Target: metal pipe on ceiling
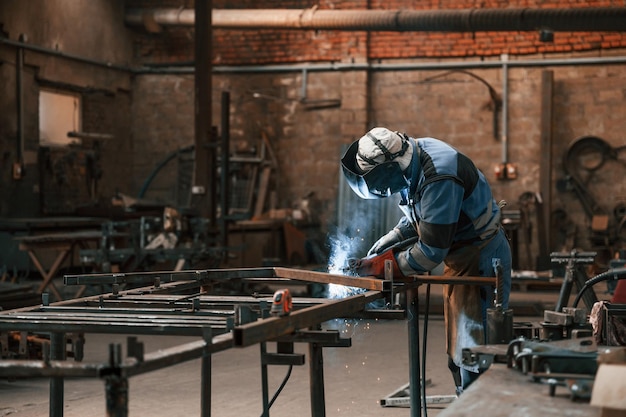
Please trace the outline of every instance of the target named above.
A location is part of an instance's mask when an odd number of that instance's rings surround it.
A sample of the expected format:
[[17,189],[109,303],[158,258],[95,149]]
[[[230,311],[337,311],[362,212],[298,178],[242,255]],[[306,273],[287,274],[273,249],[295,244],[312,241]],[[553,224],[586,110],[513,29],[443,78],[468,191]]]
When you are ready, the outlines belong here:
[[[369,31],[425,31],[448,32],[503,31],[533,31],[540,30],[563,31],[626,31],[626,7],[600,7],[535,9],[528,8],[506,9],[413,10],[321,10],[314,7],[309,9],[212,9],[212,24],[214,28],[227,29],[291,29]],[[152,31],[161,26],[194,26],[195,17],[193,9],[161,9],[128,9],[125,15],[125,22],[129,25],[142,25]]]

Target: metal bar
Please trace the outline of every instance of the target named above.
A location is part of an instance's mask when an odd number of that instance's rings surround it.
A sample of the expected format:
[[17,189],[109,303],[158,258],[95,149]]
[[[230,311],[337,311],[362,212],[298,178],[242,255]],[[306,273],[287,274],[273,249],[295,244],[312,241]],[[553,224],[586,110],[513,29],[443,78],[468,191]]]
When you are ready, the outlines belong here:
[[262,417],[269,417],[269,398],[268,375],[268,366],[267,362],[263,359],[267,353],[267,345],[265,342],[261,342],[260,345],[261,367],[262,399],[262,407],[263,405]]
[[[21,178],[23,174],[24,160],[24,140],[25,136],[24,127],[24,85],[23,80],[24,58],[24,49],[18,46],[16,53],[16,95],[17,117],[17,128],[16,159],[15,164],[19,164],[19,172],[16,172],[16,168],[14,168],[14,179]],[[19,41],[23,43],[24,35],[20,33]]]
[[213,336],[210,344],[204,340],[191,342],[182,345],[164,349],[144,355],[144,360],[140,362],[133,358],[127,359],[123,365],[123,371],[129,377],[149,372],[198,358],[207,353],[216,353],[231,348],[233,345],[232,333],[226,333]]
[[175,272],[169,271],[147,271],[127,273],[108,273],[81,275],[64,275],[64,285],[87,285],[104,284],[145,283],[149,283],[159,277],[161,283],[180,281],[198,280],[205,279],[209,273],[205,270],[192,270],[190,271],[179,271]]
[[417,288],[410,288],[406,294],[407,301],[408,319],[407,321],[409,346],[408,348],[409,362],[409,388],[408,386],[411,408],[411,417],[421,417],[421,395],[420,366],[419,326],[419,301]]
[[[64,387],[64,380],[63,376],[54,376],[50,378],[50,387],[49,392],[50,402],[49,407],[50,417],[63,417]],[[55,360],[65,360],[65,334],[62,332],[54,332],[50,334],[50,359]]]
[[220,207],[221,211],[220,220],[220,244],[224,249],[224,257],[228,256],[227,248],[228,246],[228,223],[229,209],[230,187],[230,157],[229,159],[230,149],[230,94],[224,91],[221,97],[221,120],[220,163],[221,174],[220,175]]
[[324,384],[323,361],[323,349],[321,345],[317,343],[309,343],[309,358],[310,380],[311,415],[313,417],[325,417],[325,401]]
[[106,374],[105,379],[105,398],[107,413],[108,417],[128,417],[128,378],[118,372],[121,362],[121,344],[109,344],[109,366],[103,370]]
[[43,332],[104,333],[159,335],[198,336],[202,334],[202,328],[212,323],[200,323],[195,325],[185,324],[175,324],[143,323],[139,322],[135,323],[108,323],[100,324],[92,322],[68,323],[64,321],[46,322],[45,323],[24,321],[2,320],[0,323],[0,331],[23,330],[37,332]]
[[55,322],[59,320],[64,320],[69,323],[84,323],[93,322],[107,324],[106,320],[113,324],[128,322],[129,323],[142,323],[146,322],[155,323],[170,324],[174,325],[179,324],[187,324],[191,325],[198,324],[204,324],[212,321],[216,322],[220,322],[224,321],[226,315],[217,316],[215,315],[202,315],[194,316],[190,310],[185,311],[180,311],[178,316],[167,315],[161,316],[144,311],[140,311],[135,314],[88,314],[86,313],[76,317],[75,313],[66,313],[64,314],[44,312],[40,313],[23,313],[7,316],[9,320],[19,321],[40,320],[44,326],[48,322]]
[[[46,317],[62,317],[78,313],[83,317],[118,317],[122,318],[127,317],[132,317],[136,318],[143,315],[148,315],[157,319],[167,319],[167,317],[175,315],[182,315],[189,316],[184,318],[190,320],[196,318],[200,320],[205,320],[207,316],[224,316],[228,317],[234,315],[234,309],[230,305],[228,309],[219,309],[215,306],[210,306],[214,308],[209,310],[200,303],[200,310],[192,310],[187,306],[169,309],[157,308],[145,308],[145,306],[136,306],[139,308],[144,307],[143,309],[135,311],[131,308],[102,307],[100,310],[97,306],[83,308],[77,307],[52,308],[45,307],[36,312],[28,313],[24,313],[25,316],[35,316],[45,314]],[[11,314],[12,317],[19,317]]]
[[464,276],[453,276],[419,275],[409,277],[414,279],[413,283],[418,285],[425,284],[451,284],[474,285],[495,285],[496,281],[495,277]]
[[[370,277],[352,277],[343,275],[281,267],[271,267],[269,268],[244,268],[199,270],[195,271],[165,272],[152,272],[120,273],[85,275],[65,275],[65,285],[99,284],[125,283],[140,282],[144,277],[161,278],[161,282],[189,280],[196,280],[202,282],[216,280],[225,280],[255,278],[277,278],[290,279],[310,282],[329,283],[356,287],[376,291],[386,291],[391,289],[388,281]],[[473,285],[486,285],[495,284],[495,279],[488,277],[457,277],[426,275],[413,275],[406,278],[402,283],[432,283],[439,284],[443,283]]]
[[[152,314],[142,311],[135,314],[88,314],[88,312],[83,313],[78,317],[71,314],[66,314],[52,313],[48,312],[44,313],[22,314],[17,316],[11,315],[10,317],[16,320],[37,320],[62,319],[72,323],[88,322],[92,321],[100,324],[104,320],[120,323],[127,322],[132,324],[138,321],[149,321],[153,323],[176,324],[205,324],[209,322],[214,322],[219,323],[224,321],[226,317],[230,317],[234,314],[234,310],[230,311],[230,314],[224,313],[220,316],[210,315],[190,315],[195,313],[189,310],[185,311],[179,311],[177,316],[161,316]],[[185,317],[181,317],[184,313]]]
[[233,331],[235,346],[243,347],[258,343],[265,340],[270,340],[285,334],[320,323],[333,318],[342,317],[342,314],[349,314],[362,309],[369,303],[384,296],[381,292],[374,291],[370,291],[365,293],[342,299],[332,303],[315,306],[296,311],[287,316],[279,317],[273,317],[239,326],[234,328]]
[[222,280],[236,279],[251,278],[274,278],[276,275],[273,268],[234,268],[232,269],[210,269],[206,271],[209,280],[219,279]]
[[[207,353],[214,353],[228,349],[233,346],[231,333],[214,336],[209,344],[204,340],[196,341],[146,354],[142,362],[134,358],[128,358],[119,366],[125,376],[130,377],[164,368],[201,357]],[[53,376],[82,378],[93,377],[98,377],[104,366],[102,363],[78,363],[73,361],[53,360],[48,362],[37,360],[1,360],[0,365],[0,377],[55,377]]]
[[305,330],[303,331],[299,331],[293,334],[280,336],[273,341],[280,342],[311,343],[316,343],[325,347],[349,347],[351,344],[351,338],[341,338],[338,331],[328,330]]
[[551,239],[551,233],[547,232],[551,230],[552,184],[552,163],[553,123],[554,105],[553,107],[554,73],[552,70],[542,70],[541,89],[540,147],[541,156],[540,158],[540,187],[542,200],[542,204],[539,209],[543,211],[542,215],[543,224],[538,224],[539,240],[540,248],[539,252],[541,265],[536,265],[538,270],[542,270],[550,265],[543,265],[548,263],[546,259],[552,246]]
[[0,377],[58,377],[81,378],[97,378],[99,375],[99,371],[102,366],[101,364],[87,364],[65,361],[53,361],[45,362],[41,360],[3,360],[0,361]]
[[204,337],[206,344],[203,350],[201,372],[201,417],[210,417],[211,412],[212,370],[212,356],[211,352],[212,336],[212,328],[207,328],[204,334]]
[[390,281],[383,280],[371,277],[355,277],[311,271],[278,267],[274,267],[276,277],[312,282],[325,283],[331,283],[361,288],[376,291],[385,291],[391,288]]
[[215,138],[212,129],[212,99],[211,71],[212,65],[211,58],[212,42],[211,38],[212,32],[212,0],[195,1],[194,10],[195,19],[194,23],[195,33],[194,51],[195,59],[194,85],[195,105],[195,141],[195,152],[194,173],[192,189],[192,207],[196,208],[203,217],[208,218],[212,228],[216,226],[215,176],[217,171],[216,166],[216,150],[213,142]]

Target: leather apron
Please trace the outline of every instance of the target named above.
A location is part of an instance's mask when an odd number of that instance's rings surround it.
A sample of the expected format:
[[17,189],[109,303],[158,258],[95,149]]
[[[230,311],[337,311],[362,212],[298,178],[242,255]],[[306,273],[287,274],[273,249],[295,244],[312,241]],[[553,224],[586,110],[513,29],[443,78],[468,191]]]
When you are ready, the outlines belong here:
[[[443,284],[443,290],[445,331],[446,337],[446,352],[456,365],[477,373],[477,367],[469,367],[462,364],[462,349],[483,344],[485,339],[482,308],[483,302],[481,295],[481,285],[463,285]],[[494,237],[490,238],[477,244],[454,245],[444,260],[444,276],[480,276],[479,266],[480,262],[480,252]],[[490,276],[493,274],[484,274]]]

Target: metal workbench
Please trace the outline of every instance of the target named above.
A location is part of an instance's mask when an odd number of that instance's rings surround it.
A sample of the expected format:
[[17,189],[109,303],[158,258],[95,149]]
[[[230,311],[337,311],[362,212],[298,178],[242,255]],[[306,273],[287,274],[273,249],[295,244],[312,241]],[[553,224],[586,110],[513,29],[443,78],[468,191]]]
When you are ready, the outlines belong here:
[[[311,411],[313,416],[325,416],[322,360],[322,348],[326,346],[349,347],[351,342],[332,332],[317,330],[323,322],[336,318],[351,317],[368,314],[367,305],[381,298],[393,299],[394,291],[406,292],[407,310],[382,310],[368,313],[387,318],[407,318],[409,337],[409,378],[412,416],[421,415],[418,286],[431,283],[448,283],[477,285],[494,284],[494,278],[461,277],[413,276],[401,282],[364,277],[353,277],[295,269],[275,268],[219,269],[171,272],[147,272],[64,276],[65,285],[111,285],[114,291],[102,295],[49,303],[45,294],[42,305],[0,312],[0,344],[6,349],[6,334],[14,331],[49,335],[49,350],[43,349],[43,359],[18,359],[0,360],[0,377],[50,377],[50,416],[59,417],[63,415],[64,377],[100,378],[104,380],[108,416],[126,416],[128,412],[128,379],[133,376],[163,368],[201,357],[201,415],[205,417],[211,414],[211,355],[227,349],[262,344],[262,375],[267,364],[284,364],[302,362],[301,358],[289,351],[288,346],[296,342],[309,343],[311,383]],[[288,316],[269,316],[271,297],[211,295],[211,289],[223,282],[234,280],[267,281],[279,286],[294,281],[338,284],[364,289],[363,293],[346,298],[334,300],[314,298],[294,299],[294,311]],[[68,339],[72,341],[70,354],[81,360],[80,336],[86,333],[129,334],[125,359],[119,345],[109,345],[109,360],[105,363],[87,363],[66,359]],[[198,337],[197,341],[154,352],[144,352],[143,344],[137,338],[143,335],[177,335]],[[263,348],[267,341],[275,341],[288,349],[268,355]],[[267,383],[262,383],[264,416],[268,414]],[[119,291],[123,284],[141,285],[135,289]]]

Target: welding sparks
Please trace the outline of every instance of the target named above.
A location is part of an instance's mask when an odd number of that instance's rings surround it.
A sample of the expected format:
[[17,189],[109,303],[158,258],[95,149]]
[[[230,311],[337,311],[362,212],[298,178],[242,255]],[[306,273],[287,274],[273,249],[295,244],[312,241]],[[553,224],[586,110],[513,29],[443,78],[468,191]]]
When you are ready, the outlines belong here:
[[[359,248],[363,243],[363,237],[339,236],[330,240],[331,248],[328,266],[328,272],[333,274],[350,275],[345,269],[348,264],[348,260],[353,257]],[[327,298],[332,299],[340,299],[365,292],[365,290],[360,288],[352,287],[330,283],[327,289]],[[360,234],[360,229],[357,229],[357,234]]]

